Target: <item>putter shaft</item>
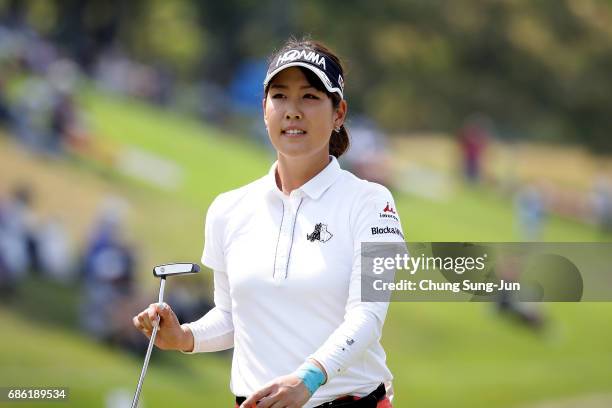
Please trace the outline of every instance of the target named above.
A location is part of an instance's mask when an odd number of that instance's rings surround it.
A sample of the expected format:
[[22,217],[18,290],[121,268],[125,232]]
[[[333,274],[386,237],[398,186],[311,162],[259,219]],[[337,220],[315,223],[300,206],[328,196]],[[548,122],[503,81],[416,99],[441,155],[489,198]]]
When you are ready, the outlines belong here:
[[[132,403],[131,408],[136,408],[138,404],[139,397],[147,370],[150,358],[159,326],[159,318],[153,328],[152,334],[150,338],[144,362],[142,370],[140,376],[135,394]],[[163,302],[163,297],[165,285],[166,280],[164,275],[160,280],[159,298],[158,302],[161,303]]]

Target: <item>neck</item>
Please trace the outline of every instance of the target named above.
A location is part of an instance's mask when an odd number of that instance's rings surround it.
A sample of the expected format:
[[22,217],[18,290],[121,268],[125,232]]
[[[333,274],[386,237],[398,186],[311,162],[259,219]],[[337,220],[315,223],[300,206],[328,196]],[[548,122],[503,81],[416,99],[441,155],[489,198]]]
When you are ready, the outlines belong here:
[[281,189],[284,194],[289,195],[294,190],[302,186],[324,169],[330,162],[328,153],[323,154],[314,157],[300,158],[285,156],[279,153],[276,175],[276,180],[277,186]]

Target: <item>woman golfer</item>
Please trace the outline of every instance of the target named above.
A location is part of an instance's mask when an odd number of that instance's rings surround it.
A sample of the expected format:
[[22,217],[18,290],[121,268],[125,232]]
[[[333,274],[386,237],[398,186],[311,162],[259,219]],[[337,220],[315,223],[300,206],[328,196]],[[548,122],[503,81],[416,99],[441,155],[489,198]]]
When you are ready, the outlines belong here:
[[231,375],[231,390],[236,396],[236,407],[390,407],[391,379],[380,340],[388,302],[361,302],[361,242],[403,242],[403,235],[392,197],[386,187],[360,179],[340,168],[337,159],[348,148],[349,140],[344,124],[348,105],[344,98],[344,72],[338,57],[319,42],[291,40],[271,60],[264,83],[263,113],[270,140],[277,152],[277,160],[267,175],[241,188],[219,195],[208,209],[202,263],[214,271],[214,308],[197,321],[180,325],[169,306],[154,304],[134,318],[134,325],[149,337],[157,314],[161,317],[160,330],[155,343],[159,348],[180,350],[184,352],[208,352],[234,348]]

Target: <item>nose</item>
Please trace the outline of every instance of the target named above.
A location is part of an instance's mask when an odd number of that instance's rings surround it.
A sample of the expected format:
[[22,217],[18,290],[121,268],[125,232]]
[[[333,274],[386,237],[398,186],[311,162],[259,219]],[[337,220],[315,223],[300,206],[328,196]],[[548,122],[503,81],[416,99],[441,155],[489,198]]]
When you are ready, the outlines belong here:
[[295,105],[291,104],[291,105],[287,107],[287,110],[285,116],[287,120],[298,120],[302,119],[303,116],[301,112],[297,109]]

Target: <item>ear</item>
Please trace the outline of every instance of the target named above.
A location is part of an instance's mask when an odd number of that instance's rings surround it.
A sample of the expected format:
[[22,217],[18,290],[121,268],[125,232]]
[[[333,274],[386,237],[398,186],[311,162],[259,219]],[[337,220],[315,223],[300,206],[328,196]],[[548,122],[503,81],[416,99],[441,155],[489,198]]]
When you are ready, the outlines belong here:
[[340,102],[337,109],[335,110],[334,115],[334,127],[337,127],[343,125],[345,121],[347,113],[348,107],[346,100],[342,99]]
[[262,106],[264,122],[267,129],[268,124],[266,110],[266,98],[265,96],[262,100]]

